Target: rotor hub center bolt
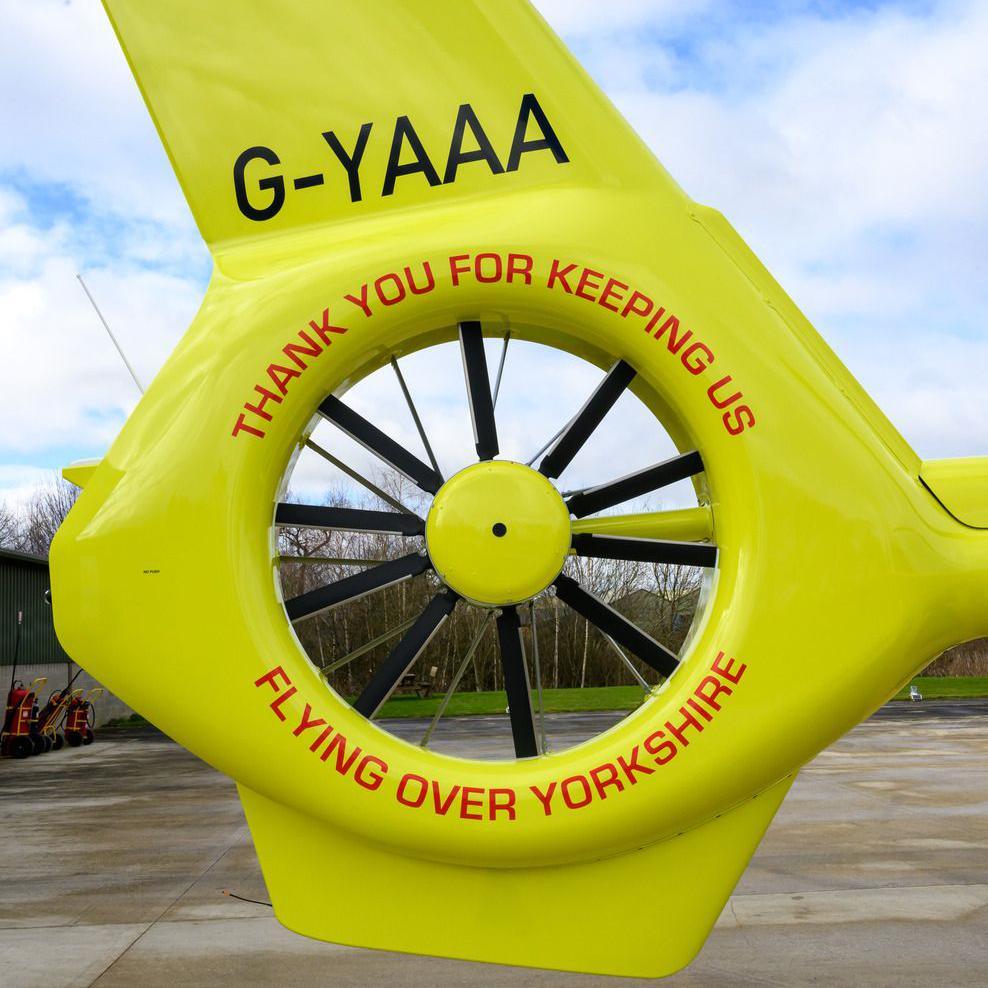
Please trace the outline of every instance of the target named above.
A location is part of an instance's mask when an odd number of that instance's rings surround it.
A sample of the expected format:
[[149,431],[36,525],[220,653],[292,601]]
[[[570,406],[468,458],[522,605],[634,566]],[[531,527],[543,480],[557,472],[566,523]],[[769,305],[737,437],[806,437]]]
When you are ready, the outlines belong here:
[[571,544],[570,514],[559,492],[541,473],[526,466],[508,461],[485,461],[466,468],[449,479],[437,492],[426,521],[426,540],[432,564],[443,581],[463,597],[482,606],[496,607],[520,603],[541,593],[559,575]]

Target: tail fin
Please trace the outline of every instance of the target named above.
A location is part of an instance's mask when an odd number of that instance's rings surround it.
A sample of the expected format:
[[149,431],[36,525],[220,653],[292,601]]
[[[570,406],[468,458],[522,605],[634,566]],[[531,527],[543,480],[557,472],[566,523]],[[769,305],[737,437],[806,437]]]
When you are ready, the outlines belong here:
[[[762,794],[679,836],[625,854],[567,866],[532,868],[472,868],[404,856],[349,835],[240,785],[239,791],[277,918],[285,927],[307,936],[338,943],[488,962],[642,978],[663,977],[687,965],[699,950],[791,784],[789,776]],[[327,889],[347,889],[348,908],[327,908]],[[646,924],[642,915],[659,902],[675,906],[662,910],[660,922]],[[387,875],[390,893],[383,896],[367,875]],[[626,894],[629,889],[648,889],[645,901],[639,894]]]
[[658,163],[526,0],[292,0],[239,0],[234,6],[208,0],[103,0],[205,240],[212,245],[424,204],[436,206],[459,199],[561,185],[635,184],[644,173],[654,178]]

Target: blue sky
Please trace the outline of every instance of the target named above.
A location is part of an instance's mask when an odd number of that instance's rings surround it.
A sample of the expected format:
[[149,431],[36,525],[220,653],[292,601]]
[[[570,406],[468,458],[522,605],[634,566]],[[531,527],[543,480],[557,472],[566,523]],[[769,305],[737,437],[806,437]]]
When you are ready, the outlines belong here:
[[[985,269],[988,256],[988,4],[981,2],[729,2],[725,0],[542,0],[537,5],[690,195],[722,209],[922,456],[988,454],[988,280]],[[104,451],[138,396],[91,312],[73,276],[82,270],[144,380],[152,377],[196,311],[210,263],[97,0],[0,0],[0,92],[0,346],[9,374],[0,444],[0,497],[20,497],[58,465]]]

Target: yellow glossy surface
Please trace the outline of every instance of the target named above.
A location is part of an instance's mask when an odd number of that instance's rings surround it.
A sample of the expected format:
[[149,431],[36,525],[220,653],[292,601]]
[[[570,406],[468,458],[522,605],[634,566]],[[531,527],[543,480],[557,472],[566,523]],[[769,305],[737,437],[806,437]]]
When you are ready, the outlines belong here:
[[639,538],[645,538],[680,541],[709,541],[714,537],[713,516],[710,508],[701,506],[695,508],[584,518],[572,521],[572,532]]
[[95,472],[100,463],[99,459],[78,460],[63,469],[62,472],[64,479],[81,488],[85,487]]
[[988,529],[988,457],[971,457],[923,462],[920,476],[926,485],[951,514],[964,524],[977,528]]
[[[241,787],[240,793],[279,921],[295,932],[314,937],[324,936],[325,887],[298,878],[311,862],[325,856],[333,861],[333,879],[340,887],[360,889],[368,873],[381,877],[389,893],[375,898],[376,942],[379,949],[460,957],[495,963],[525,965],[538,958],[541,966],[592,973],[654,978],[673,973],[693,960],[763,833],[766,821],[776,811],[792,780],[786,778],[759,798],[675,838],[616,858],[539,870],[466,868],[401,856],[355,843],[350,834],[328,833],[317,822]],[[334,942],[360,946],[366,943],[366,925],[358,909],[340,909],[335,917]],[[642,903],[654,902],[659,891],[676,904],[658,921],[646,924],[639,916]],[[452,907],[448,897],[462,890]],[[442,929],[437,929],[436,916],[443,917]]]
[[487,606],[513,604],[532,598],[546,588],[559,573],[571,544],[570,515],[558,491],[543,475],[525,465],[504,461],[476,463],[451,477],[437,493],[427,517],[426,540],[431,561],[443,581],[468,600]]
[[[89,480],[51,548],[55,624],[67,652],[135,709],[241,784],[263,867],[279,916],[310,935],[368,945],[613,973],[660,974],[682,964],[698,948],[776,807],[778,794],[796,769],[876,708],[944,647],[988,632],[988,535],[953,518],[919,480],[920,461],[723,218],[685,196],[529,6],[519,0],[241,1],[235,7],[198,0],[110,0],[110,11],[216,264],[202,310]],[[699,449],[718,548],[718,570],[708,610],[675,674],[634,715],[579,748],[517,762],[469,762],[411,746],[377,729],[329,691],[301,650],[278,598],[271,522],[281,480],[320,401],[401,354],[449,339],[463,319],[480,319],[487,330],[560,347],[605,368],[621,356],[639,371],[632,388],[665,423],[681,449]],[[534,150],[511,172],[468,161],[450,185],[404,174],[386,197],[381,184],[396,119],[407,115],[442,172],[459,104],[469,100],[502,161],[507,160],[523,95],[535,93],[569,160]],[[687,704],[718,665],[743,673],[708,727],[689,727],[674,756],[628,778],[617,766],[683,725]],[[269,221],[247,220],[233,197],[233,162],[258,143],[277,149],[281,163],[248,174],[287,177],[285,207]],[[245,410],[281,373],[286,345],[324,325],[326,342],[269,406],[270,421]],[[361,752],[361,781],[309,749],[306,718],[322,718]],[[344,173],[321,135],[334,128],[348,149],[365,122],[373,122],[361,172],[363,200],[351,203]],[[431,291],[363,309],[348,300],[376,290],[426,262],[435,277]],[[417,915],[424,886],[434,909],[400,944],[380,921],[382,899]],[[472,262],[480,254],[531,259],[531,278],[481,280]],[[692,337],[677,350],[669,327],[620,311],[636,291]],[[475,795],[514,792],[516,815],[475,811]],[[429,794],[416,809],[398,798],[411,776],[429,780]],[[586,779],[609,764],[624,781],[600,792]],[[319,171],[326,184],[296,191],[290,181]],[[343,887],[346,909],[327,908],[323,891]],[[552,279],[553,265],[571,265],[568,289]],[[235,431],[239,415],[251,416],[258,435]],[[538,926],[538,939],[516,938],[526,920]],[[189,686],[222,704],[188,702]],[[533,794],[551,790],[553,813]]]

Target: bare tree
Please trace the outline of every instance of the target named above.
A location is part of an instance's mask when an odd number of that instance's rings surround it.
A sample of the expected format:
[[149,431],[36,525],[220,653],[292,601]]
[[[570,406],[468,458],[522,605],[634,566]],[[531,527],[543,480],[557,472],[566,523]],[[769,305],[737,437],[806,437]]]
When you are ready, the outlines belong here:
[[[427,573],[296,622],[295,631],[311,659],[324,670],[328,682],[345,696],[358,695],[399,639],[408,623],[419,615],[440,586],[434,573]],[[565,570],[587,589],[675,651],[683,643],[697,600],[701,572],[676,567],[570,556]],[[423,547],[422,536],[407,538],[379,534],[284,527],[279,530],[279,552],[283,594],[288,598],[355,573],[362,567],[355,560],[388,560]],[[530,649],[532,633],[537,635],[541,655],[552,656],[545,683],[557,687],[628,685],[633,681],[626,666],[614,655],[614,647],[597,628],[549,593],[535,600],[536,628],[526,627]],[[435,689],[445,689],[467,645],[475,637],[487,615],[462,603],[441,627],[416,664],[415,676],[430,679]],[[497,635],[486,634],[473,654],[470,676],[462,681],[460,689],[497,690],[502,679]],[[428,506],[421,493],[402,477],[373,473],[373,481],[385,495],[424,515]],[[380,509],[379,497],[348,485],[338,485],[326,491],[324,504]],[[656,672],[632,655],[627,657],[649,683],[657,682]]]
[[0,548],[15,549],[19,543],[19,519],[13,510],[4,503],[0,503]]
[[554,635],[553,640],[553,686],[559,688],[559,641],[560,627],[559,604],[557,597],[553,593],[552,598]]
[[988,676],[988,638],[981,638],[956,646],[945,651],[921,673],[926,676]]
[[675,566],[668,564],[652,564],[650,568],[656,596],[659,602],[659,623],[657,629],[667,641],[672,641],[676,647],[681,645],[695,610],[702,581],[702,570],[692,567]]
[[38,555],[47,556],[53,537],[79,495],[78,488],[59,477],[54,477],[50,483],[37,489],[28,500],[22,513],[19,540],[19,547],[25,551]]

